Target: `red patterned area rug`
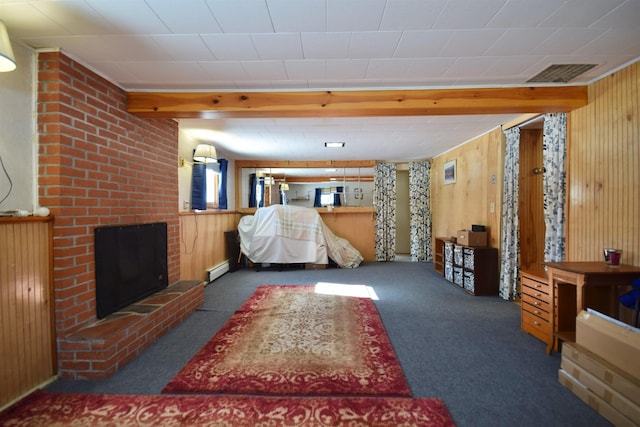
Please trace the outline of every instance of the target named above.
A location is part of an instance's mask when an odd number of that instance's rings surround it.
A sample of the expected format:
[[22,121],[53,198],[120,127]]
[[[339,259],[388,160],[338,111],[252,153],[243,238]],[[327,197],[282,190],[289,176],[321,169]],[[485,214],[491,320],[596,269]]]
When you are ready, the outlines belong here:
[[214,393],[289,395],[412,396],[372,299],[319,293],[314,286],[278,285],[262,285],[220,330],[163,389],[163,393]]
[[412,398],[350,398],[286,397],[206,395],[122,395],[49,393],[38,390],[0,414],[0,425],[16,427],[85,426],[229,426],[237,427],[252,426],[349,426],[353,427],[360,426],[455,426],[454,422],[441,399]]

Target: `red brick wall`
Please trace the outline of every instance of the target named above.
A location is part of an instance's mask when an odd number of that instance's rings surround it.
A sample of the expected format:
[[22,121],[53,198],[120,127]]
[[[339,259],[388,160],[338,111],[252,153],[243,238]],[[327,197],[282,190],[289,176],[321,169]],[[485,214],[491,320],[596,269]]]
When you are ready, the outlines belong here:
[[49,207],[54,217],[53,269],[56,327],[59,341],[79,329],[96,321],[94,247],[94,230],[95,226],[157,222],[168,222],[169,284],[180,278],[177,162],[178,156],[178,127],[176,121],[142,119],[126,113],[126,92],[59,52],[38,54],[39,205]]

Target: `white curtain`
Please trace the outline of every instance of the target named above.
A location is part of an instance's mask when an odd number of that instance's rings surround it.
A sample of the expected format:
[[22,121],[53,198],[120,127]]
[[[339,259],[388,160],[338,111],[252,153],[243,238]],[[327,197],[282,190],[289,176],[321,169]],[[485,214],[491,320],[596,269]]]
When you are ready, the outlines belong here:
[[431,233],[430,185],[430,162],[425,161],[421,162],[409,162],[409,199],[410,219],[411,261],[432,261]]
[[376,232],[375,239],[376,261],[392,261],[395,259],[396,243],[396,163],[378,163],[375,168],[374,173],[374,205],[376,213]]
[[505,131],[506,140],[504,170],[504,177],[502,211],[502,248],[499,295],[506,300],[514,300],[519,298],[520,266],[519,205],[519,175],[520,161],[519,156],[520,130],[517,126]]
[[566,226],[565,215],[566,193],[566,154],[567,124],[566,113],[553,113],[544,115],[543,158],[544,171],[543,176],[544,202],[545,237],[544,262],[561,262],[565,260],[566,240],[565,230]]

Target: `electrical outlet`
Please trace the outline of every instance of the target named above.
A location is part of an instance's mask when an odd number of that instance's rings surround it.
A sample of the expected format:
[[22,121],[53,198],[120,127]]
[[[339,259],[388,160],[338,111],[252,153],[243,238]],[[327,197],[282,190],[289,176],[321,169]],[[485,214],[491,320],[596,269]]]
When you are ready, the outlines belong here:
[[185,210],[189,210],[190,206],[190,202],[188,200],[184,200],[183,203],[183,209]]

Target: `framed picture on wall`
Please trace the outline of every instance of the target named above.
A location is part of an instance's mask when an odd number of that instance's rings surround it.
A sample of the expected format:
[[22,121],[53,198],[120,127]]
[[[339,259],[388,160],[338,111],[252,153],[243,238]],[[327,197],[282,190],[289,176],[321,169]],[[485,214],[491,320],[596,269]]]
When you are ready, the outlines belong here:
[[451,184],[456,182],[456,160],[452,160],[445,163],[444,164],[444,184]]

